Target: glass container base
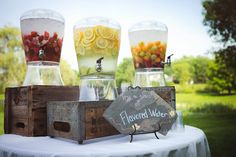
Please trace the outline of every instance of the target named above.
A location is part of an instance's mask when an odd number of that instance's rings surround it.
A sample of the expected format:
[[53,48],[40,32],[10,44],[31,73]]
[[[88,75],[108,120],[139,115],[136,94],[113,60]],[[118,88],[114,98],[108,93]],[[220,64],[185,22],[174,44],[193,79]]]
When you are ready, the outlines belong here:
[[164,77],[164,73],[162,68],[146,68],[142,69],[136,69],[135,76],[135,86],[146,87],[152,87],[165,86],[166,84],[165,78]]
[[108,100],[112,100],[116,99],[117,95],[117,91],[116,87],[115,80],[114,78],[83,78],[83,76],[80,80],[80,101],[95,101]]
[[25,86],[30,85],[57,85],[59,86],[64,84],[62,80],[60,70],[59,63],[53,62],[46,62],[36,61],[34,62],[28,62],[27,65],[27,71],[23,85]]

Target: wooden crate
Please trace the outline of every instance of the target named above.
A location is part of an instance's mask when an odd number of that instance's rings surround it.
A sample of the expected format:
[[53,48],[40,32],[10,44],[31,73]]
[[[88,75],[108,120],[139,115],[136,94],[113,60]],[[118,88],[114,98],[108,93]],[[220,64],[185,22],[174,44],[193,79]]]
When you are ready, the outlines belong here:
[[79,87],[77,86],[72,87],[58,86],[21,86],[23,87],[7,88],[5,92],[4,125],[4,129],[5,133],[10,134],[8,133],[29,136],[43,136],[47,135],[47,122],[46,105],[47,101],[74,101],[79,100]]
[[161,97],[168,103],[176,110],[176,96],[175,87],[173,86],[164,86],[160,87],[148,87],[142,88],[147,90],[149,91],[153,91]]
[[77,101],[71,102],[72,101],[59,102],[55,102],[51,101],[53,102],[48,102],[47,110],[48,124],[48,135],[54,137],[61,137],[78,141],[78,143],[82,144],[84,140],[113,135],[120,133],[108,122],[107,122],[103,116],[103,114],[106,109],[113,101],[101,101],[81,102]]

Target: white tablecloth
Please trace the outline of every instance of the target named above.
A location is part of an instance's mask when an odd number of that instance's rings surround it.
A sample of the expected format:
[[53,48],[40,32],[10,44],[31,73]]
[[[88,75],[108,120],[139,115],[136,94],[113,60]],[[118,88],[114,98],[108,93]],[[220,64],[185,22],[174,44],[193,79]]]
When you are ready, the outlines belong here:
[[62,138],[39,137],[25,137],[11,134],[7,134],[0,136],[0,156],[3,157],[71,157],[96,157],[106,157],[135,156],[142,157],[140,156],[149,157],[210,157],[210,153],[208,143],[205,135],[203,131],[197,128],[185,126],[185,132],[169,132],[167,136],[158,135],[160,139],[155,138],[154,134],[135,135],[132,143],[129,142],[130,136],[119,135],[91,140],[85,141],[83,145],[76,144],[76,141],[61,139]]

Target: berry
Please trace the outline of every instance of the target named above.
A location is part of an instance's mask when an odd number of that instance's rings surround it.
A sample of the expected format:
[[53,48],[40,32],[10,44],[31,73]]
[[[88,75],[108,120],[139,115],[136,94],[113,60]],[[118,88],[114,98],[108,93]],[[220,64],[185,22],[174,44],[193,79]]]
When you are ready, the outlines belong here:
[[47,40],[48,40],[49,36],[49,34],[46,30],[44,33],[44,39]]
[[33,31],[32,30],[31,35],[33,37],[35,37],[39,34],[37,32]]

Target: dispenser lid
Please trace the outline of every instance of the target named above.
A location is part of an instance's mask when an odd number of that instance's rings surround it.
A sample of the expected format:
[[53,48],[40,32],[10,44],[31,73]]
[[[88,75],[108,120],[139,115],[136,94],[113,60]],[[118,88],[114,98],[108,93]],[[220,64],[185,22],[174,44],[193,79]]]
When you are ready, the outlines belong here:
[[87,17],[89,18],[85,18],[81,20],[80,20],[75,24],[74,28],[81,27],[91,27],[100,25],[113,28],[117,29],[121,29],[121,28],[120,24],[116,21],[112,19],[101,17]]
[[148,21],[142,21],[135,24],[129,29],[129,32],[144,30],[153,30],[164,31],[168,31],[168,29],[166,25],[160,22],[152,20]]
[[64,20],[63,16],[59,13],[55,11],[47,9],[32,9],[34,10],[30,10],[26,12],[24,12],[20,18],[20,20],[28,19],[33,18],[46,18],[56,20],[64,23],[65,20]]

